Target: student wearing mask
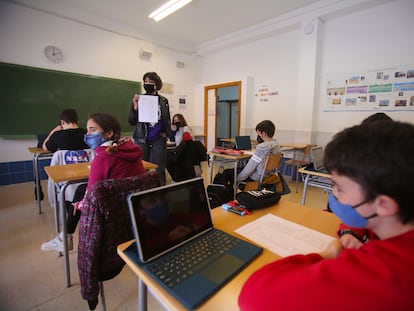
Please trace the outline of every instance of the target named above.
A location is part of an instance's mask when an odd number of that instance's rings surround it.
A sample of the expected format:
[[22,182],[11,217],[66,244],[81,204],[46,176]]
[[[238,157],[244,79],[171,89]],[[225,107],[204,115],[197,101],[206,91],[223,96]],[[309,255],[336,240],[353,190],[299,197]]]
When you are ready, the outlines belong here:
[[[96,181],[113,178],[122,178],[139,175],[145,172],[142,160],[142,152],[139,146],[133,143],[131,139],[127,138],[121,138],[121,127],[119,122],[113,115],[106,113],[96,113],[90,115],[87,122],[87,134],[83,135],[86,143],[91,149],[95,150],[95,157],[91,163],[90,172],[86,192]],[[83,207],[84,197],[84,193],[80,194],[75,194],[74,203],[66,202],[68,212],[67,225],[68,240],[69,250],[73,249],[72,235],[76,228]],[[41,249],[45,251],[54,251],[63,252],[62,232],[59,235],[50,241],[42,244]]]
[[[365,243],[370,240],[378,239],[374,232],[370,230],[362,228],[354,228],[346,225],[342,223],[339,228],[338,233],[337,233],[340,238],[342,244],[344,248],[359,248]],[[391,117],[386,114],[382,112],[378,112],[370,115],[363,120],[360,124],[368,124],[376,122],[382,122],[387,121],[385,122],[393,121]],[[330,209],[328,203],[328,210]]]
[[158,74],[154,72],[146,72],[143,77],[145,95],[158,96],[158,121],[154,123],[142,122],[138,121],[139,117],[138,107],[139,103],[139,95],[135,94],[132,101],[133,101],[128,120],[130,125],[135,126],[133,138],[134,137],[135,143],[141,147],[143,154],[142,159],[154,163],[158,165],[157,171],[160,177],[161,185],[165,184],[165,171],[167,151],[167,138],[172,140],[174,135],[171,129],[171,120],[168,99],[158,94],[158,92],[162,87],[162,81]]
[[181,142],[183,142],[194,139],[193,138],[193,137],[191,129],[187,124],[186,120],[182,114],[175,114],[172,119],[172,123],[171,128],[174,133],[175,133],[174,138],[174,139],[176,146],[179,146]]
[[243,287],[238,299],[240,310],[282,310],[286,311],[301,310],[367,310],[386,311],[390,310],[407,311],[412,310],[414,305],[414,297],[412,293],[414,286],[414,214],[412,192],[412,181],[414,177],[414,125],[406,123],[385,121],[359,125],[346,129],[335,135],[332,141],[325,148],[324,164],[331,175],[333,183],[333,190],[329,197],[330,208],[340,218],[343,223],[351,227],[368,229],[375,233],[378,239],[369,241],[357,249],[343,247],[340,240],[334,240],[321,253],[300,254],[283,258],[267,265],[252,274]]
[[186,142],[193,140],[191,130],[188,126],[186,120],[182,114],[175,114],[172,119],[171,129],[174,134],[175,147],[168,150],[167,155],[167,159],[166,166],[167,170],[171,177],[173,181],[179,181],[195,177],[194,172],[194,167],[191,160],[188,158],[193,156],[188,152],[187,144]]

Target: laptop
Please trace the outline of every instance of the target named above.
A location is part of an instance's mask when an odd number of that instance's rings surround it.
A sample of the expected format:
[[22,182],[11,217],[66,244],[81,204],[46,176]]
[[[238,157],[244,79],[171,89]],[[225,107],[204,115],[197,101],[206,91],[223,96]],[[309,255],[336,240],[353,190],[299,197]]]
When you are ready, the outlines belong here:
[[235,136],[235,146],[237,150],[250,150],[252,149],[251,140],[250,136]]
[[[200,305],[237,274],[262,252],[262,248],[214,228],[210,212],[209,202],[202,177],[180,182],[131,194],[127,198],[134,234],[137,242],[132,245],[136,246],[135,261],[164,288],[187,308],[192,309]],[[212,244],[217,243],[224,238],[226,246],[222,246],[216,250]],[[192,258],[187,258],[185,254],[189,250]],[[135,256],[126,253],[131,259]],[[173,272],[180,267],[180,272]],[[209,257],[203,259],[207,253]],[[204,252],[203,248],[211,253]]]
[[311,159],[313,163],[313,167],[315,171],[323,173],[327,173],[329,172],[325,169],[323,160],[324,154],[323,148],[322,146],[312,147],[310,152],[311,156]]

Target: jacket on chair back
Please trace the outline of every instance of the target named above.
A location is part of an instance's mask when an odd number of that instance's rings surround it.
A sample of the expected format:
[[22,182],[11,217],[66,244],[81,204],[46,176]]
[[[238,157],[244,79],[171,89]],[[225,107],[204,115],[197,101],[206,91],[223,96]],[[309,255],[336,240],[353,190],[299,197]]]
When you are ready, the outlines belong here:
[[147,172],[147,173],[137,176],[120,179],[112,179],[102,180],[97,182],[91,186],[86,195],[84,205],[80,219],[78,253],[78,266],[81,288],[81,292],[83,299],[90,301],[98,299],[99,291],[99,281],[103,281],[111,279],[119,274],[125,264],[121,258],[117,255],[117,246],[122,243],[134,238],[126,197],[130,193],[144,190],[160,186],[159,178],[157,172]]

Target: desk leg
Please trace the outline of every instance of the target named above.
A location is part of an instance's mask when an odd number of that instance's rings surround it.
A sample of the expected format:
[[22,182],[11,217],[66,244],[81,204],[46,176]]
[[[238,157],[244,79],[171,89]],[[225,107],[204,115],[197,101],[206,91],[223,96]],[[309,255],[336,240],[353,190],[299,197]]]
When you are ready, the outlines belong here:
[[58,205],[59,199],[58,200],[59,187],[57,183],[54,183],[54,190],[55,188],[54,195],[54,207],[53,205],[54,213],[55,224],[56,234],[58,235],[60,232],[60,228],[59,215],[60,205]]
[[33,154],[33,165],[35,178],[36,196],[37,199],[36,199],[38,206],[38,213],[40,214],[42,213],[41,208],[40,189],[40,181],[39,170],[39,166],[38,162],[39,154]]
[[65,207],[65,191],[68,185],[70,185],[70,182],[67,182],[61,187],[59,195],[60,201],[59,199],[60,214],[62,229],[63,236],[64,254],[64,262],[66,277],[66,286],[69,287],[71,286],[70,274],[69,257],[68,247],[67,234],[66,214]]
[[138,310],[141,311],[147,311],[147,287],[144,282],[140,279],[138,279]]
[[307,193],[307,189],[310,176],[308,173],[305,178],[304,183],[302,198],[301,205],[305,205],[305,202]]
[[237,171],[238,163],[237,159],[234,163],[234,186],[233,184],[234,190],[234,195],[233,199],[235,200],[236,199],[237,189]]
[[215,156],[212,156],[212,159],[210,165],[210,184],[214,183],[213,182],[213,170],[214,166]]

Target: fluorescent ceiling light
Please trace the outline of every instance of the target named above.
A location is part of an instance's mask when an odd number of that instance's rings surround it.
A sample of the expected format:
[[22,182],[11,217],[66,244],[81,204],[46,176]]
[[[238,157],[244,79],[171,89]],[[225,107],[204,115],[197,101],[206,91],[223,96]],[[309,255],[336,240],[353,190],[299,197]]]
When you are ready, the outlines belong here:
[[151,13],[148,17],[153,19],[157,22],[174,12],[192,1],[193,0],[170,0],[165,4],[158,9]]

